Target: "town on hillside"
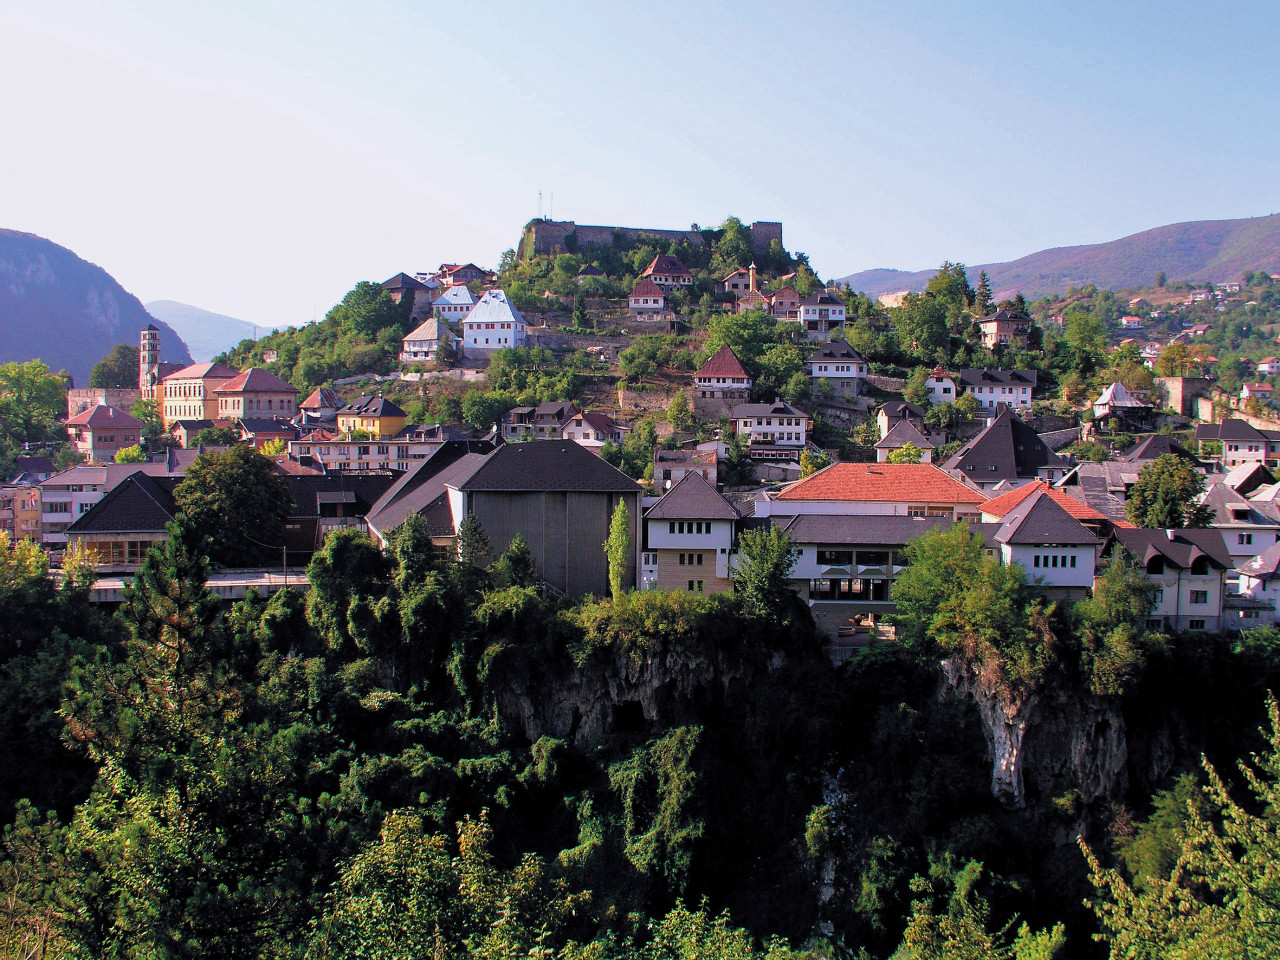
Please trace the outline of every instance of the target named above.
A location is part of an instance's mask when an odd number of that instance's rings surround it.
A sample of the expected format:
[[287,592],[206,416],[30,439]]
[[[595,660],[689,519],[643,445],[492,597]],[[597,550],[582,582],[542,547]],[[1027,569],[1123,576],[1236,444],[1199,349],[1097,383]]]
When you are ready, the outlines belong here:
[[1083,600],[1118,551],[1136,558],[1154,585],[1148,627],[1181,631],[1239,630],[1280,620],[1280,415],[1272,394],[1280,376],[1280,277],[1260,270],[1218,286],[1157,279],[1151,289],[1119,293],[1088,288],[1029,304],[1015,291],[992,291],[984,273],[973,286],[962,264],[944,263],[926,291],[873,298],[819,279],[805,256],[785,250],[781,223],[729,220],[717,228],[664,231],[533,220],[494,270],[458,262],[358,285],[320,322],[246,341],[213,362],[183,365],[165,361],[153,325],[103,359],[88,386],[56,390],[55,408],[7,418],[0,526],[9,537],[92,558],[100,578],[93,599],[112,604],[181,510],[181,485],[202,457],[247,447],[266,458],[293,495],[279,542],[264,543],[257,565],[219,567],[212,585],[224,600],[283,584],[306,589],[306,564],[334,531],[357,528],[382,548],[412,515],[424,518],[439,549],[456,553],[466,528],[480,529],[495,554],[522,536],[548,593],[569,597],[610,592],[610,563],[603,548],[619,515],[626,525],[625,590],[733,591],[747,531],[775,530],[791,549],[786,583],[808,607],[834,659],[871,642],[893,640],[894,583],[909,565],[908,546],[923,534],[965,524],[1003,565],[1017,565],[1046,599]]

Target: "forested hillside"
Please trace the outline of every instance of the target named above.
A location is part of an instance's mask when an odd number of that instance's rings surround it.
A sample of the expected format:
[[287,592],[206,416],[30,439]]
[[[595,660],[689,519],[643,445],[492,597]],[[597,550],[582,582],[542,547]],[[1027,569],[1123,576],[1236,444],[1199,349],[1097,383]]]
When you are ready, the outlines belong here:
[[[200,586],[210,567],[196,520],[177,525],[111,617],[84,602],[91,578],[73,557],[54,581],[37,547],[21,545],[0,566],[0,809],[8,826],[0,869],[0,940],[5,956],[86,957],[900,957],[1087,957],[1137,940],[1218,949],[1276,946],[1261,897],[1270,881],[1246,864],[1230,873],[1234,852],[1267,859],[1277,814],[1229,781],[1254,814],[1226,807],[1239,845],[1210,858],[1204,825],[1222,822],[1224,797],[1198,763],[1203,752],[1228,776],[1235,758],[1261,748],[1265,690],[1280,677],[1275,634],[1162,636],[1143,629],[1143,578],[1116,565],[1093,601],[1073,608],[1041,603],[1016,570],[987,559],[963,530],[913,547],[913,577],[904,589],[904,642],[873,647],[836,669],[821,655],[807,609],[784,587],[789,546],[781,535],[746,536],[737,593],[707,596],[657,591],[565,602],[542,593],[523,542],[491,546],[478,526],[464,532],[459,560],[440,555],[415,517],[383,554],[354,529],[333,535],[311,565],[309,595],[288,591],[223,606]],[[1023,796],[991,793],[1002,774],[993,717],[1026,724],[1017,769]],[[1101,919],[1081,904],[1092,888],[1077,836],[1095,859]],[[1161,886],[1181,851],[1188,857],[1171,907]],[[1237,899],[1204,898],[1204,883]]]

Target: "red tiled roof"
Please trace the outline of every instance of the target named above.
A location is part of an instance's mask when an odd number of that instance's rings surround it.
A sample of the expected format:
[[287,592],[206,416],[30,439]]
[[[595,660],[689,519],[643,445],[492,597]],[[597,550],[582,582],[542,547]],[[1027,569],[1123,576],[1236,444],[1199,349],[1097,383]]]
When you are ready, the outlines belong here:
[[217,362],[196,364],[183,368],[165,377],[165,380],[173,379],[177,380],[190,379],[218,379],[229,380],[238,376],[237,371]]
[[677,257],[670,255],[657,255],[641,276],[647,277],[655,273],[664,275],[691,276],[690,272]]
[[818,500],[920,503],[983,504],[987,498],[980,492],[953,478],[932,464],[838,463],[824,469],[786,488],[776,496],[778,500],[789,501]]
[[66,420],[66,426],[87,426],[94,429],[106,427],[129,428],[141,429],[144,425],[142,421],[115,407],[103,404],[99,404],[80,413]]
[[695,376],[707,376],[748,378],[749,375],[730,347],[726,344],[721,346],[696,372]]
[[982,505],[982,513],[1001,518],[1037,491],[1043,490],[1075,520],[1106,520],[1105,516],[1066,492],[1052,488],[1044,480],[1039,480],[1016,488],[990,500]]

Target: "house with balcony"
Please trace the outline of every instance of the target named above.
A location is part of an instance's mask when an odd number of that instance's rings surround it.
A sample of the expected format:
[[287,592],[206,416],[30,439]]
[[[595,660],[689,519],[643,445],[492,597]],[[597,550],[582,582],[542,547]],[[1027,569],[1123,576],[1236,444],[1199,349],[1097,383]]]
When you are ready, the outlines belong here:
[[641,276],[650,280],[665,291],[678,288],[686,288],[691,286],[694,280],[691,273],[678,258],[672,255],[658,255],[649,264]]
[[68,545],[92,555],[96,569],[101,573],[137,572],[151,548],[167,539],[167,526],[178,513],[173,493],[181,478],[156,477],[137,470],[127,476],[88,510],[73,521],[65,530],[65,539]]
[[811,421],[807,415],[790,404],[778,399],[771,403],[745,403],[732,407],[731,420],[734,431],[748,438],[751,458],[759,460],[797,460],[806,444]]
[[989,350],[1001,345],[1005,345],[1012,349],[1025,349],[1027,345],[1032,319],[1023,313],[1004,308],[992,315],[978,320],[978,325],[981,331],[983,346]]
[[566,426],[579,412],[574,404],[568,401],[546,401],[535,407],[515,407],[506,414],[501,425],[501,434],[504,440],[513,441],[528,439],[547,440],[561,439]]
[[606,414],[595,412],[576,412],[565,421],[560,430],[561,436],[597,453],[607,443],[620,444],[624,434],[622,427]]
[[399,361],[401,365],[409,365],[434,362],[438,359],[442,344],[446,344],[456,350],[460,347],[461,339],[454,334],[445,321],[437,317],[430,317],[403,338]]
[[815,292],[799,301],[797,320],[810,341],[826,340],[843,331],[846,317],[846,308],[843,300],[824,289]]
[[836,397],[851,399],[860,396],[864,391],[869,369],[867,361],[843,339],[836,338],[819,346],[806,360],[805,365],[809,373],[815,398],[822,394],[820,386],[824,381]]
[[639,588],[689,591],[700,593],[731,591],[730,557],[734,549],[739,511],[716,490],[714,484],[697,472],[688,472],[645,512]]
[[185,463],[176,461],[171,457],[164,462],[154,463],[79,465],[52,476],[37,484],[40,525],[36,538],[48,547],[60,550],[67,542],[66,531],[74,521],[85,514],[108,493],[132,474],[141,472],[154,477],[180,476],[185,474]]

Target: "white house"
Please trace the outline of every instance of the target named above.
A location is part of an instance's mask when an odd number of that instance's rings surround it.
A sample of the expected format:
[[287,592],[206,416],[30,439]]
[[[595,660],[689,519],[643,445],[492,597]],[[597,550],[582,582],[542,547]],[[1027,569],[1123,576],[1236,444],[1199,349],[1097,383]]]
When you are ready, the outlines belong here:
[[527,341],[527,324],[523,317],[510,302],[503,290],[488,290],[471,309],[462,323],[464,352],[470,357],[483,356],[497,349],[524,346]]
[[807,358],[806,362],[815,391],[821,381],[825,381],[839,397],[854,398],[862,393],[867,379],[868,367],[867,361],[842,339],[836,338],[822,345]]
[[607,443],[620,443],[623,437],[623,432],[620,426],[605,414],[596,412],[577,412],[561,427],[561,436],[596,452]]
[[806,444],[810,421],[806,414],[784,401],[776,400],[772,403],[752,403],[738,404],[732,408],[731,416],[735,432],[746,435],[749,439],[751,456],[755,459],[796,459]]
[[703,475],[690,471],[645,513],[645,538],[642,552],[640,582],[641,589],[670,589],[704,593],[732,590],[730,556],[734,546],[738,512]]
[[957,398],[956,382],[939,364],[931,372],[926,382],[926,390],[930,404],[954,403]]
[[637,319],[652,319],[665,312],[665,295],[662,289],[652,280],[643,276],[636,284],[629,298],[629,315]]
[[476,302],[476,298],[465,284],[457,284],[446,289],[432,304],[432,311],[434,316],[446,320],[459,321],[466,317]]
[[1149,578],[1157,588],[1154,605],[1148,616],[1148,627],[1155,629],[1171,629],[1187,631],[1215,631],[1223,628],[1224,572],[1234,567],[1221,535],[1217,530],[1158,530],[1117,528],[1114,532],[1117,542],[1143,565]]
[[399,360],[401,364],[410,364],[428,362],[436,359],[441,343],[446,341],[457,347],[458,339],[442,320],[432,317],[423,322],[403,339]]
[[1267,357],[1258,362],[1256,366],[1256,372],[1261,375],[1274,375],[1280,372],[1280,360],[1275,357]]
[[1069,495],[1060,492],[1056,495],[1041,483],[1026,495],[1021,488],[987,502],[982,507],[983,521],[1001,524],[991,537],[999,546],[1002,564],[1021,564],[1028,578],[1050,596],[1069,596],[1081,600],[1094,584],[1095,566],[1102,541],[1077,520],[1062,504],[1063,500],[1070,501]]
[[957,389],[961,392],[972,394],[978,402],[979,410],[987,412],[996,411],[1002,405],[1017,409],[1030,408],[1037,381],[1037,372],[1033,370],[1013,370],[967,369],[957,372]]
[[801,300],[798,307],[798,319],[809,340],[823,340],[828,338],[835,332],[843,329],[846,317],[846,309],[843,301],[825,290],[820,290]]

